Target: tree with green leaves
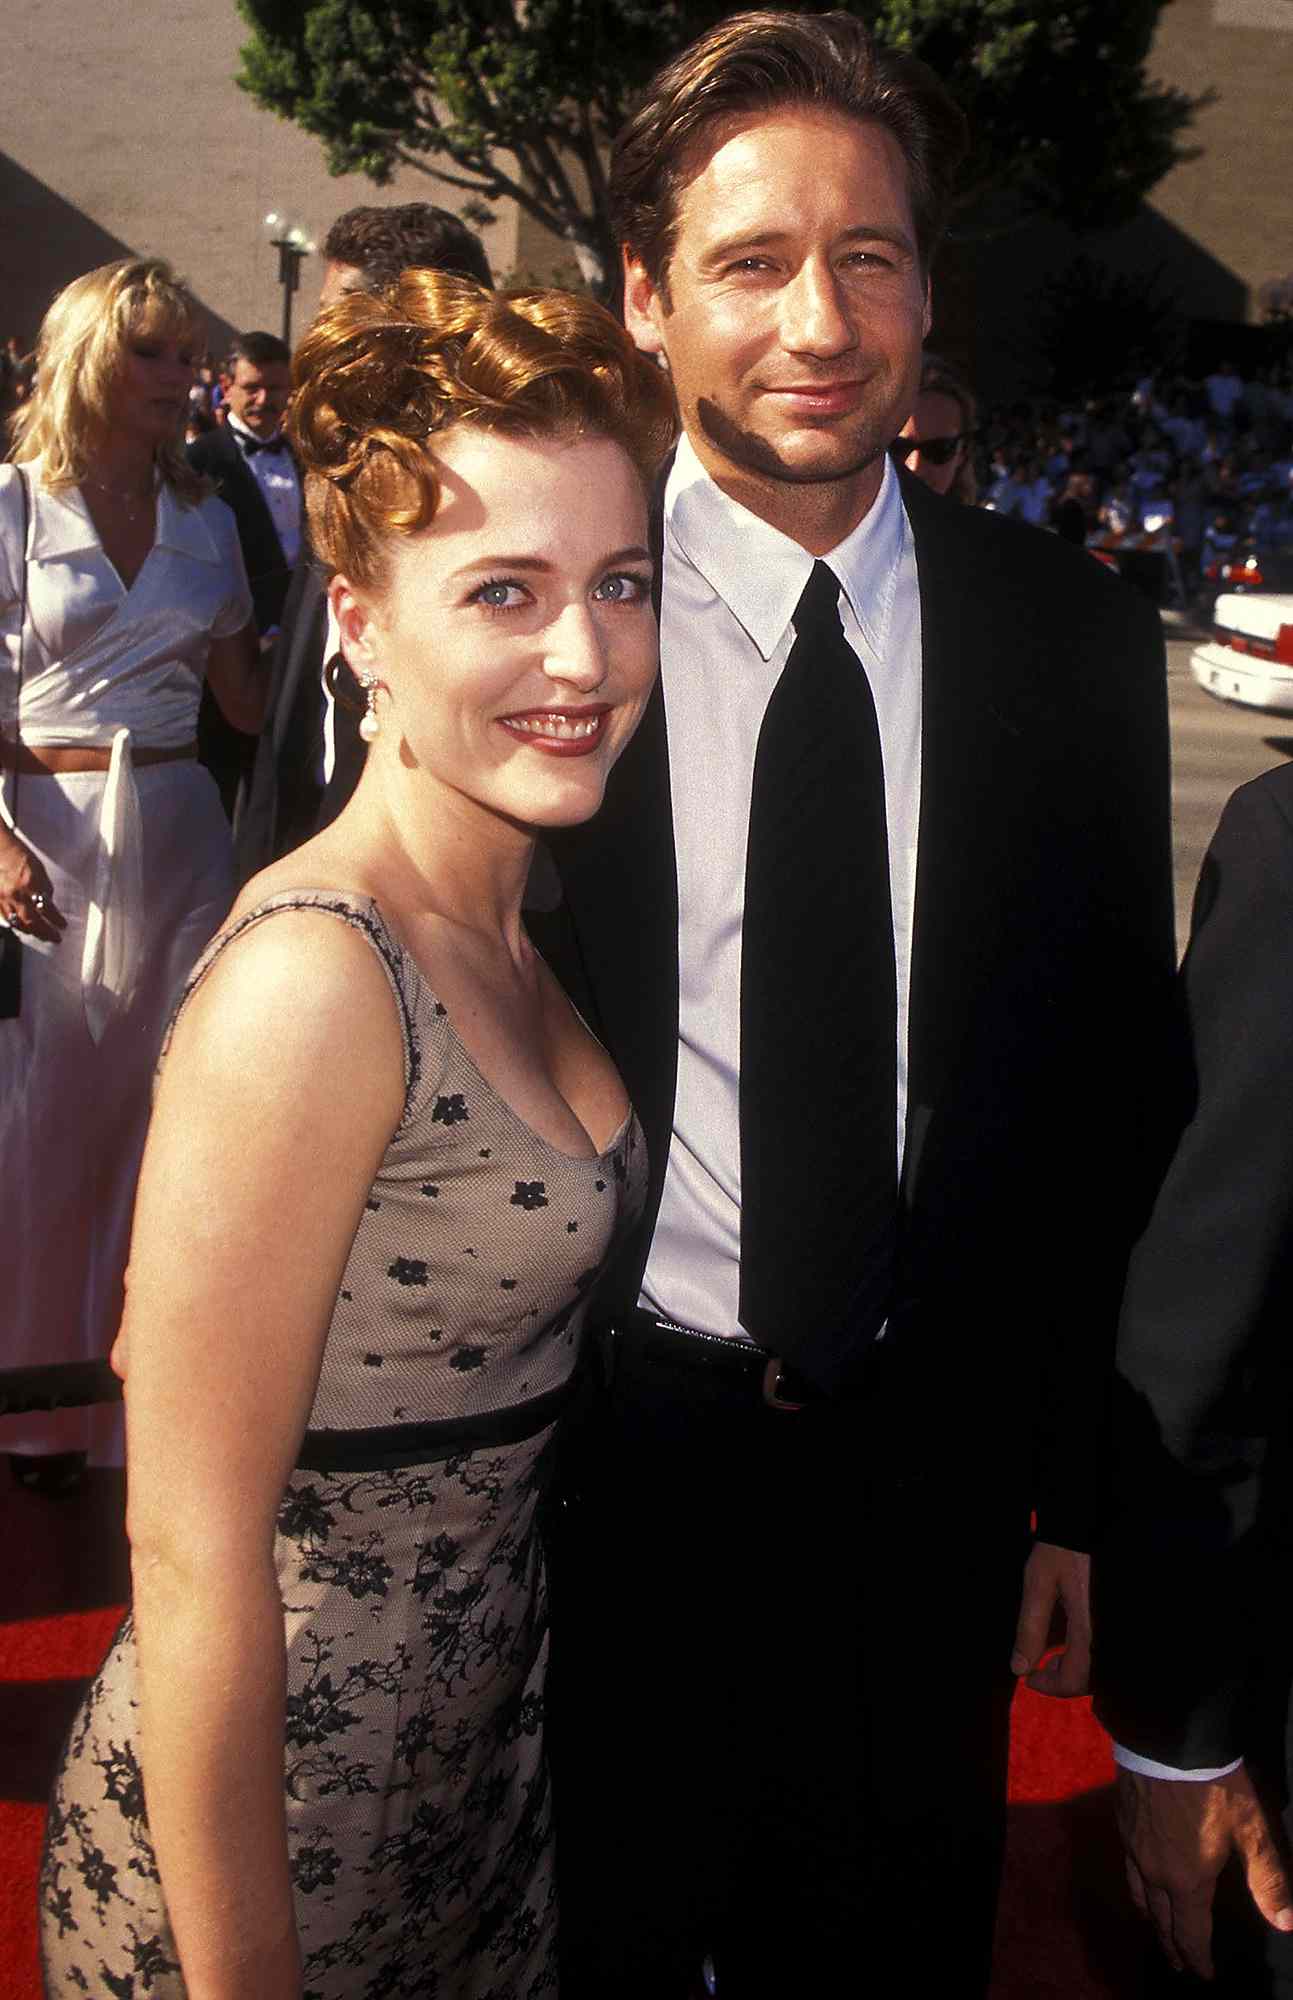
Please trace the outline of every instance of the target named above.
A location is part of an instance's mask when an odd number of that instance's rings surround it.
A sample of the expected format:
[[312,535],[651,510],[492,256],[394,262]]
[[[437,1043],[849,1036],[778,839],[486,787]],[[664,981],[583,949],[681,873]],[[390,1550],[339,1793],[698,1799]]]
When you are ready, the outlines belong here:
[[[238,81],[258,102],[320,138],[332,173],[360,170],[382,185],[398,164],[415,164],[470,198],[463,211],[478,221],[492,203],[509,198],[567,244],[587,283],[604,297],[615,288],[615,249],[607,215],[605,163],[609,143],[653,72],[676,51],[734,9],[692,0],[389,0],[237,0],[252,30]],[[947,83],[970,119],[974,143],[963,181],[961,211],[994,230],[1042,213],[1083,229],[1122,222],[1184,152],[1182,139],[1199,100],[1149,79],[1145,64],[1164,0],[1066,0],[1044,7],[1006,0],[866,0],[847,9],[868,19],[880,40],[922,57]]]

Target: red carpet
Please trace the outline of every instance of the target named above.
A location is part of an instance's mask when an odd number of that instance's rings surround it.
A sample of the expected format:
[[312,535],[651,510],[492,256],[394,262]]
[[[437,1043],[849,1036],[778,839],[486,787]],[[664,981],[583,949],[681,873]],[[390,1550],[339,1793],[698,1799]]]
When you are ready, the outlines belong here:
[[[34,1902],[44,1795],[54,1763],[86,1679],[96,1670],[117,1625],[127,1577],[118,1480],[104,1473],[76,1500],[54,1503],[0,1488],[0,2000],[39,2000]],[[1112,1767],[1107,1742],[1084,1702],[1058,1703],[1021,1691],[1015,1706],[1010,1779],[1010,1825],[992,2000],[1118,2000],[1145,1992],[1141,1934],[1125,1900],[1110,1802]]]

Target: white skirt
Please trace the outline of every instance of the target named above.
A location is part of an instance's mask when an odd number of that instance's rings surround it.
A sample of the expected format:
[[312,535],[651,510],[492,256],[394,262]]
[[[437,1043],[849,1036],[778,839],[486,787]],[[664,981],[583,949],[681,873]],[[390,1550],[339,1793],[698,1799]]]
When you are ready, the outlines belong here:
[[[0,1369],[106,1357],[119,1323],[135,1186],[148,1118],[153,1074],[165,1028],[191,967],[228,912],[234,894],[230,832],[212,779],[195,761],[176,761],[136,769],[142,825],[142,903],[146,928],[135,995],[95,1042],[89,1033],[80,978],[87,912],[95,881],[105,774],[96,772],[20,779],[18,822],[22,837],[45,863],[67,929],[57,946],[24,938],[20,1016],[0,1023]],[[92,1464],[122,1463],[121,1405],[0,1418],[0,1451],[88,1450]]]

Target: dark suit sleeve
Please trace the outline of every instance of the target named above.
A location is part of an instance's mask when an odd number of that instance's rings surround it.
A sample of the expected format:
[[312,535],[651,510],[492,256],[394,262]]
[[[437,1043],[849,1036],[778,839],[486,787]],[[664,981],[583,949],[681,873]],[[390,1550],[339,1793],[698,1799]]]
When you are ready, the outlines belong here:
[[1288,1679],[1287,1565],[1290,1548],[1290,1224],[1293,1214],[1293,770],[1285,767],[1242,789],[1230,802],[1204,864],[1183,978],[1196,1078],[1196,1099],[1130,1271],[1119,1344],[1114,1512],[1097,1565],[1097,1710],[1116,1738],[1139,1753],[1182,1768],[1213,1766],[1251,1752],[1253,1733],[1264,1726],[1260,1687],[1275,1681],[1278,1707]]
[[1050,996],[1059,1046],[1066,1050],[1051,1098],[1049,1163],[1031,1223],[1045,1258],[1038,1296],[1042,1325],[1034,1490],[1039,1537],[1062,1546],[1090,1550],[1103,1509],[1108,1467],[1109,1396],[1118,1313],[1131,1247],[1142,1230],[1180,1118],[1182,1051],[1173,991],[1175,957],[1166,681],[1161,622],[1153,606],[1122,587],[1101,593],[1081,631],[1086,677],[1067,694],[1073,729],[1048,797],[1062,851],[1054,876],[1054,953],[1070,970]]

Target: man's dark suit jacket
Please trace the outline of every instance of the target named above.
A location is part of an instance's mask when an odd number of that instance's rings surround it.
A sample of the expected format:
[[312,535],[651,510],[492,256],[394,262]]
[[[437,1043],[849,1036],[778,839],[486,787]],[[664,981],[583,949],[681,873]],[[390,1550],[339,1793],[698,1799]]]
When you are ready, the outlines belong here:
[[281,627],[272,662],[265,725],[258,743],[251,776],[234,828],[235,860],[239,884],[275,859],[297,847],[335,817],[352,794],[364,765],[366,746],[357,731],[363,700],[343,664],[334,712],[334,767],[326,789],[322,783],[324,700],[321,680],[327,632],[326,579],[305,543],[283,607]]
[[253,601],[253,613],[258,630],[263,633],[280,624],[291,575],[270,511],[235,435],[227,425],[199,437],[186,448],[190,464],[215,482],[219,495],[233,511]]
[[[233,432],[225,425],[197,439],[186,448],[189,462],[216,483],[218,493],[234,514],[252,596],[254,621],[262,634],[280,623],[291,574],[270,511]],[[233,817],[251,771],[255,741],[225,721],[208,689],[204,689],[198,728],[199,754],[218,783],[227,810]]]
[[1202,870],[1182,978],[1193,1059],[1193,1100],[1147,1230],[1132,1259],[1119,1343],[1117,1507],[1097,1565],[1097,1710],[1117,1741],[1177,1769],[1219,1767],[1242,1755],[1265,1777],[1283,1778],[1287,1706],[1293,1681],[1293,1378],[1293,767],[1286,764],[1240,789],[1228,804]]
[[[923,667],[922,782],[909,1038],[909,1086],[899,1297],[882,1347],[858,1344],[847,1390],[876,1388],[892,1417],[885,1430],[906,1477],[928,1474],[968,1498],[989,1489],[1036,1507],[1040,1535],[1067,1547],[1088,1548],[1103,1467],[1101,1444],[1116,1314],[1128,1248],[1144,1218],[1158,1156],[1165,1017],[1173,959],[1165,676],[1158,614],[1087,556],[1030,527],[941,500],[903,475],[919,573]],[[531,928],[617,1060],[644,1125],[652,1166],[648,1211],[612,1282],[620,1300],[635,1301],[664,1178],[676,1075],[678,1000],[677,897],[663,700],[658,687],[639,731],[610,777],[604,809],[589,825],[550,836],[549,914],[531,913]],[[794,1104],[786,1115],[828,1118],[832,1107]]]

